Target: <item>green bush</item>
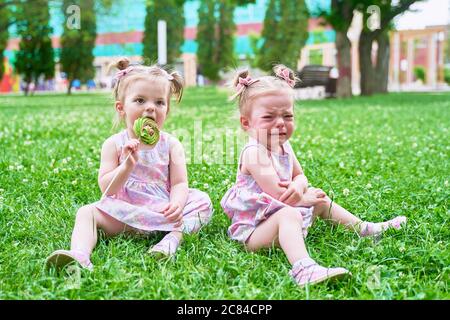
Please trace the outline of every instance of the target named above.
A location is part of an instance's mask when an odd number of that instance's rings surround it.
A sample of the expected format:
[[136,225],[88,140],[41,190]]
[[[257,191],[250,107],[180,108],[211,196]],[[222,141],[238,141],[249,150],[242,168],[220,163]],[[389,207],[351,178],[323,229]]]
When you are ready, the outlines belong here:
[[450,85],[450,67],[446,67],[444,70],[444,81],[448,84]]
[[422,66],[415,66],[414,69],[414,74],[416,79],[419,79],[425,82],[426,72],[424,67]]

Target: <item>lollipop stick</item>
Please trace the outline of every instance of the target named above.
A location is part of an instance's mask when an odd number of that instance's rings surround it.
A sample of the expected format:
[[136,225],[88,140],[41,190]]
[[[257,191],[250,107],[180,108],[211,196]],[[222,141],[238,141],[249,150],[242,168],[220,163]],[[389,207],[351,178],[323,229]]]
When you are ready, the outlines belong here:
[[[118,168],[117,171],[113,177],[111,181],[102,195],[101,199],[99,200],[102,200],[106,195],[110,188],[112,184],[115,180],[120,171]],[[126,162],[130,156],[131,155],[131,151],[130,151],[123,163],[119,166],[119,167],[125,163],[126,163]]]

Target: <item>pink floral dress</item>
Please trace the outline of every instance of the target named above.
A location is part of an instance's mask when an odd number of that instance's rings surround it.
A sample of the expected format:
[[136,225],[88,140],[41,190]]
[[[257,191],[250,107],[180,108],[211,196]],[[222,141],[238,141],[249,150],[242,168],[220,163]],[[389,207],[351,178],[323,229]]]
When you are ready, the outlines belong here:
[[[206,193],[199,190],[190,188],[187,201],[183,211],[183,226],[174,228],[174,223],[168,222],[161,212],[170,200],[169,150],[170,134],[160,131],[160,139],[153,149],[139,151],[139,161],[121,190],[115,195],[106,197],[95,204],[98,209],[112,217],[141,232],[162,231],[182,231],[186,233],[195,233],[204,225],[208,223],[213,213],[213,209],[210,198]],[[118,152],[119,163],[125,160],[126,156],[121,156],[123,147],[129,139],[127,131],[123,131],[113,136]]]
[[[263,192],[252,176],[241,172],[241,162],[243,152],[248,148],[264,148],[268,153],[272,161],[273,166],[281,181],[292,181],[293,164],[294,154],[288,141],[283,146],[283,154],[279,154],[268,150],[251,137],[249,143],[246,144],[241,152],[237,174],[236,183],[226,192],[221,201],[221,205],[228,217],[232,220],[231,225],[228,229],[228,235],[233,239],[245,243],[259,224],[268,218],[269,216],[283,208],[289,206]],[[302,230],[305,238],[307,234],[307,229],[311,224],[312,221],[313,207],[295,207],[299,213],[303,218],[303,223]]]

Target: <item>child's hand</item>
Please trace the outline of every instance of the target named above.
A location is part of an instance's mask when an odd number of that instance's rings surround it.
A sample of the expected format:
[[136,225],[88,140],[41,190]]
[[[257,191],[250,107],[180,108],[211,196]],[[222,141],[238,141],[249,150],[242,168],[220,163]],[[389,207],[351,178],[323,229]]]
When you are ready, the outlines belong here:
[[[126,162],[125,164],[127,167],[134,168],[139,158],[138,153],[138,149],[140,142],[139,140],[135,139],[130,139],[124,146],[122,150],[122,155],[128,158]],[[131,155],[128,157],[128,155],[131,151]]]
[[183,208],[177,203],[171,203],[169,202],[163,209],[162,214],[166,217],[169,222],[174,223],[175,221],[175,227],[178,227],[182,225],[182,219],[183,215],[182,214],[182,210]]
[[297,205],[301,200],[303,196],[304,190],[302,186],[295,182],[281,181],[280,183],[279,181],[279,186],[286,188],[287,188],[285,192],[280,196],[279,201],[280,201],[286,204],[293,206]]
[[327,202],[327,198],[325,192],[318,188],[309,187],[307,190],[303,195],[302,199],[301,200],[297,205],[298,206],[303,206],[308,207],[313,206]]

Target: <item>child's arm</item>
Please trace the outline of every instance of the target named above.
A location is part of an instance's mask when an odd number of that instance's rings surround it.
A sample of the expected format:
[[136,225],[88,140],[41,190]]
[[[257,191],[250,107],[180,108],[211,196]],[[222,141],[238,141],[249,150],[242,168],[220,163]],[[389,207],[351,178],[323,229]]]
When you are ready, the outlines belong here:
[[289,146],[291,154],[293,158],[293,178],[292,182],[281,182],[280,185],[285,187],[288,189],[280,196],[279,200],[287,204],[294,205],[299,203],[304,193],[306,193],[308,189],[308,182],[307,178],[304,174],[303,170],[295,154]]
[[181,222],[183,210],[187,200],[188,194],[188,184],[186,163],[184,151],[182,144],[176,139],[172,137],[170,143],[170,160],[169,169],[171,189],[170,194],[170,201],[163,211],[164,216],[171,222],[175,222],[176,221]]
[[293,169],[293,182],[296,182],[298,186],[302,189],[305,193],[308,187],[308,181],[299,162],[297,158],[294,153],[293,160],[294,160]]
[[289,142],[287,142],[285,146],[286,147],[286,151],[290,154],[293,159],[293,173],[292,180],[296,182],[300,189],[302,189],[305,193],[308,188],[308,182],[307,178],[304,174],[303,170],[298,159]]
[[135,139],[130,140],[123,148],[123,152],[127,154],[132,151],[132,153],[127,162],[123,165],[119,166],[118,158],[115,143],[110,137],[103,143],[101,154],[101,160],[98,178],[99,187],[103,193],[117,172],[120,171],[110,187],[106,196],[116,194],[125,183],[135,166],[138,159],[137,151],[139,143],[139,141]]
[[242,157],[242,165],[241,169],[243,173],[250,173],[259,186],[264,192],[276,199],[278,199],[288,188],[280,186],[280,179],[274,168],[267,152],[268,151],[261,147],[253,147],[245,150]]

